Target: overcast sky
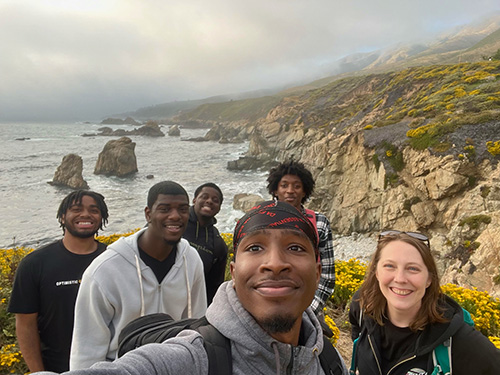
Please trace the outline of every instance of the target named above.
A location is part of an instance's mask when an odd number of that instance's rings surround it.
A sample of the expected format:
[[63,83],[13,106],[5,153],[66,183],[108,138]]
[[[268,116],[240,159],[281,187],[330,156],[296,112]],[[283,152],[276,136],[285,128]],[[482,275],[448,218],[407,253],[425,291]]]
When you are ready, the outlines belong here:
[[369,51],[427,38],[457,26],[465,24],[500,10],[500,0],[243,0],[0,0],[0,121],[28,120],[98,120],[110,114],[134,110],[146,106],[177,100],[189,100],[224,94],[276,87],[306,78],[317,78],[323,66],[349,54]]

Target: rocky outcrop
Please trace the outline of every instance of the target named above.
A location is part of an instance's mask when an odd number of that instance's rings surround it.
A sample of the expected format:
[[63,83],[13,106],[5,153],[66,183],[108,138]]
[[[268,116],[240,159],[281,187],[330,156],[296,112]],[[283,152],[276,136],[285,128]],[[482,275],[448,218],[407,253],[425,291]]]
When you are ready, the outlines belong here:
[[[310,169],[316,179],[316,189],[307,206],[326,214],[330,220],[333,232],[345,235],[355,232],[369,233],[391,228],[409,231],[421,231],[428,234],[445,281],[484,288],[500,298],[500,258],[498,246],[500,237],[500,164],[486,159],[481,162],[466,159],[460,160],[452,155],[441,155],[432,153],[428,150],[418,151],[398,140],[395,128],[387,128],[377,135],[377,143],[366,139],[374,134],[355,127],[334,130],[326,132],[318,128],[308,128],[298,119],[294,124],[284,124],[279,120],[284,114],[279,107],[268,114],[266,120],[255,126],[251,135],[248,152],[238,160],[228,163],[229,169],[249,169],[268,168],[269,163],[293,158],[302,162]],[[461,222],[476,217],[491,217],[491,222],[482,224],[474,230]],[[379,144],[390,144],[398,146],[393,149],[379,149]]]
[[174,125],[169,128],[168,133],[169,136],[180,136],[181,134],[181,132],[178,126],[176,125]]
[[101,122],[101,124],[114,125],[140,125],[140,123],[130,117],[126,117],[124,120],[119,118],[107,118]]
[[136,144],[127,137],[123,137],[119,139],[107,142],[99,156],[95,167],[94,174],[102,174],[109,176],[127,177],[138,171],[136,157],[134,152]]
[[64,156],[62,162],[55,172],[53,179],[50,183],[53,185],[69,187],[73,189],[88,189],[89,187],[87,183],[83,178],[82,174],[83,170],[83,161],[81,157],[75,154],[69,154]]
[[[330,220],[333,232],[344,235],[354,232],[371,233],[387,228],[426,232],[431,239],[431,245],[446,279],[485,287],[494,295],[500,295],[500,262],[495,244],[500,243],[500,235],[497,229],[500,212],[500,154],[498,142],[500,103],[486,94],[498,90],[498,85],[492,86],[493,81],[475,80],[471,76],[486,71],[499,73],[497,64],[473,63],[468,65],[412,68],[401,71],[340,79],[320,88],[280,98],[279,104],[270,110],[264,118],[231,124],[219,123],[206,136],[217,141],[232,133],[250,139],[248,151],[244,156],[228,164],[229,169],[269,169],[269,164],[290,159],[301,161],[311,170],[316,181],[315,192],[306,206],[326,214]],[[455,68],[457,81],[451,83],[450,70]]]
[[166,135],[162,132],[158,123],[154,121],[148,121],[145,125],[137,129],[134,129],[134,133],[131,135],[139,135],[153,137],[162,137]]
[[181,139],[182,141],[193,142],[207,142],[208,140],[204,137],[191,137],[189,138],[185,138]]
[[251,133],[252,133],[254,128],[245,121],[240,121],[236,122],[232,122],[229,127],[225,124],[218,123],[213,125],[210,129],[205,136],[206,139],[212,141],[217,141],[221,143],[241,143],[248,138]]
[[112,128],[108,127],[103,127],[98,129],[99,133],[93,134],[83,134],[82,136],[88,137],[91,136],[127,136],[135,136],[162,137],[166,135],[162,132],[158,123],[154,121],[148,121],[146,124],[139,128],[136,128],[132,130],[118,129],[113,130]]
[[236,194],[233,199],[233,208],[237,210],[242,210],[240,211],[246,212],[259,203],[260,203],[265,200],[261,196],[253,194],[250,194],[243,193],[239,194]]

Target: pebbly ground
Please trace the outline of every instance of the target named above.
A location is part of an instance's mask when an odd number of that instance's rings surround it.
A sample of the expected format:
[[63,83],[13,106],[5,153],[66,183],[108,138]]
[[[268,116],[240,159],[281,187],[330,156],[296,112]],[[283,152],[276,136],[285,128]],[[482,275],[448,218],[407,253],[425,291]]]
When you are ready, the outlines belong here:
[[353,233],[349,236],[344,236],[334,235],[333,242],[335,253],[335,260],[342,260],[346,261],[352,258],[356,258],[363,261],[368,262],[373,252],[375,251],[377,242],[377,237],[372,235]]

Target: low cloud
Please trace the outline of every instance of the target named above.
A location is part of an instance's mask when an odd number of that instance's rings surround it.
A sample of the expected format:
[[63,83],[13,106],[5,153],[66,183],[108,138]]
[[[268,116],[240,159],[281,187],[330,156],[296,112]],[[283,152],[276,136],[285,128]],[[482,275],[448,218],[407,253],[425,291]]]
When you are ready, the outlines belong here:
[[309,2],[290,0],[240,2],[227,0],[143,1],[122,0],[53,1],[49,2],[0,0],[0,38],[2,83],[0,87],[0,120],[66,119],[71,120],[98,119],[106,115],[173,100],[195,99],[215,95],[276,87],[322,75],[320,67],[352,53],[388,47],[395,44],[424,40],[452,27],[464,24],[500,10],[498,1],[479,0],[473,3],[453,0],[412,2],[359,0],[346,2],[336,2],[329,0],[313,0]]

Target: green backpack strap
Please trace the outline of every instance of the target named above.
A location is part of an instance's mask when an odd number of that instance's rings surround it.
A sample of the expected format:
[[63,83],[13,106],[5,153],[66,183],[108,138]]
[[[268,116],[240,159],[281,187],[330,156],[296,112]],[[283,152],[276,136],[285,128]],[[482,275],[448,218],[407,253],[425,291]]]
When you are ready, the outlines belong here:
[[[452,375],[452,369],[451,365],[452,357],[451,358],[452,336],[443,343],[438,346],[434,349],[432,354],[433,358],[434,369],[431,375]],[[473,321],[470,313],[462,307],[463,313],[464,322],[471,326],[475,326]]]
[[463,308],[462,307],[463,312],[464,322],[471,326],[474,326],[474,321],[472,319],[471,315],[468,311]]
[[434,349],[432,354],[433,358],[434,369],[432,375],[451,375],[451,345],[452,339],[451,337],[443,343],[438,346]]
[[353,345],[351,361],[350,370],[350,374],[355,374],[356,368],[356,358],[357,346],[359,338],[359,337],[354,340]]
[[349,373],[351,374],[355,374],[356,372],[356,358],[357,346],[359,338],[360,334],[361,335],[363,319],[363,311],[364,310],[360,309],[360,314],[358,318],[358,323],[360,330],[358,338],[356,338],[353,342],[353,347],[352,351],[351,364]]

